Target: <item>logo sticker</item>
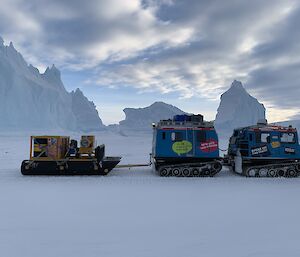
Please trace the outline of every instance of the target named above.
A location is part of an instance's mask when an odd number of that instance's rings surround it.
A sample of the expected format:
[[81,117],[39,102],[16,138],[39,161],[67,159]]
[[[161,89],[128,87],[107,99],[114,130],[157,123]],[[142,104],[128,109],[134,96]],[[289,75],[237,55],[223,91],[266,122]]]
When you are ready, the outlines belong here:
[[290,154],[295,154],[295,149],[293,148],[286,147],[285,149],[285,153]]
[[193,147],[191,142],[183,140],[183,141],[176,142],[172,145],[172,149],[175,153],[179,155],[181,154],[185,154],[191,151]]
[[252,156],[263,155],[264,155],[264,156],[269,154],[269,151],[267,145],[259,147],[255,148],[252,148],[251,151]]
[[217,140],[213,139],[209,139],[205,142],[202,142],[200,145],[200,150],[207,153],[213,152],[218,150],[218,144]]
[[278,142],[272,142],[271,144],[272,148],[279,148],[281,144],[279,143],[281,142],[276,141]]

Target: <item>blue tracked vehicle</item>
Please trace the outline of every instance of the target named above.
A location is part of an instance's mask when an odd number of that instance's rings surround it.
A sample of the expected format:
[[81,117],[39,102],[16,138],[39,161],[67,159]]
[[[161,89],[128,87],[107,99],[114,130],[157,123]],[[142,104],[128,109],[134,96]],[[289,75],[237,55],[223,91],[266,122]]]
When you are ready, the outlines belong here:
[[153,136],[152,159],[153,166],[156,172],[161,176],[182,176],[186,177],[199,176],[215,176],[222,168],[221,159],[219,158],[218,137],[212,122],[203,121],[203,115],[177,115],[171,120],[162,120],[156,124],[153,124]]
[[297,130],[291,126],[287,127],[269,125],[265,120],[256,125],[237,129],[235,129],[230,139],[229,143],[227,160],[229,165],[233,171],[244,176],[253,177],[295,177],[299,175],[300,169],[300,148],[298,139]]

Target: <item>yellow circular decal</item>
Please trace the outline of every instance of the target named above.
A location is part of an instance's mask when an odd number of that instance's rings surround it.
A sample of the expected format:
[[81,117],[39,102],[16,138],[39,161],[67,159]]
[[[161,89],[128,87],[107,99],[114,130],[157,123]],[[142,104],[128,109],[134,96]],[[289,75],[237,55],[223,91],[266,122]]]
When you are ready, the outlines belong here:
[[280,142],[272,142],[271,144],[272,148],[279,148],[280,146]]
[[179,155],[182,154],[183,154],[187,153],[191,151],[193,147],[191,142],[183,140],[184,141],[176,142],[172,145],[172,150]]

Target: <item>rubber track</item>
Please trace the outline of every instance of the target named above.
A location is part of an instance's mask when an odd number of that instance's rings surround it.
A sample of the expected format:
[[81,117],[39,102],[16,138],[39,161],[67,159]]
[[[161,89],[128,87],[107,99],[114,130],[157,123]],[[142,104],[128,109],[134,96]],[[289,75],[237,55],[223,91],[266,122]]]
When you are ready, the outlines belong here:
[[[285,169],[294,168],[296,172],[296,176],[295,177],[299,176],[299,170],[297,169],[297,165],[300,165],[300,162],[286,162],[288,163],[276,164],[258,165],[253,166],[249,166],[245,168],[243,168],[243,174],[240,174],[249,177],[248,172],[251,169],[256,169],[258,170],[262,168],[270,170],[270,169],[274,169],[276,170],[282,168],[280,169]],[[289,177],[289,175],[285,173],[283,177]],[[263,177],[272,177],[267,174],[268,175]],[[256,176],[256,177],[260,177],[258,173]],[[277,176],[278,178],[278,175]]]
[[[221,171],[222,167],[222,166],[221,162],[217,161],[211,161],[213,162],[194,163],[186,163],[169,165],[165,165],[161,166],[158,170],[159,176],[162,169],[167,169],[169,170],[169,174],[166,176],[174,176],[171,174],[171,170],[173,170],[176,168],[177,168],[181,171],[183,171],[185,169],[190,169],[192,170],[196,168],[200,170],[200,171],[206,168],[208,169],[209,165],[212,166],[217,163],[221,164],[220,165],[220,169],[219,170],[209,169],[209,174],[204,174],[200,172],[200,173],[197,177],[208,177],[212,177],[219,173]],[[192,174],[189,176],[184,176],[182,173],[178,176],[181,177],[195,177],[197,176]]]

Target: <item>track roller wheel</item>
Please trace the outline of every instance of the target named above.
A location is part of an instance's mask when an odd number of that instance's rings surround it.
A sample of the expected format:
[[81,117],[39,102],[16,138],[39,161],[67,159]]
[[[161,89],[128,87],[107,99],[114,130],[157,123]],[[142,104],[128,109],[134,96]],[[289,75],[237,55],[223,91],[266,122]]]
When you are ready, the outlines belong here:
[[278,169],[278,173],[277,171],[279,177],[283,177],[285,175],[285,171],[282,169]]
[[277,176],[277,172],[276,169],[272,169],[268,170],[268,176],[272,177],[276,177]]
[[180,169],[176,168],[175,167],[172,171],[172,175],[178,177],[181,175]]
[[21,167],[21,171],[22,175],[28,175],[30,168],[30,166],[27,161],[23,161]]
[[256,169],[250,168],[252,169],[247,170],[249,171],[247,172],[249,177],[255,177],[256,175]]
[[296,169],[292,168],[289,168],[286,173],[288,177],[297,177],[297,174]]
[[191,172],[192,176],[196,177],[200,176],[200,172],[198,168],[194,168],[194,170],[193,168]]
[[213,177],[219,172],[214,171],[210,171],[210,172],[209,176],[212,177]]
[[182,172],[182,175],[185,177],[190,177],[191,176],[191,172],[188,168],[184,168]]
[[163,177],[169,176],[168,175],[169,173],[167,169],[165,168],[161,168],[159,171],[159,175]]
[[62,173],[65,169],[66,168],[62,165],[59,165],[58,168]]
[[222,167],[221,163],[217,162],[215,162],[212,166],[213,170],[217,172],[219,172],[222,168]]
[[295,165],[296,171],[299,172],[300,172],[300,162],[299,164]]
[[268,170],[266,168],[263,168],[259,169],[259,173],[258,171],[259,177],[267,177],[268,173]]
[[203,168],[201,171],[201,176],[210,176],[211,170],[208,168]]

